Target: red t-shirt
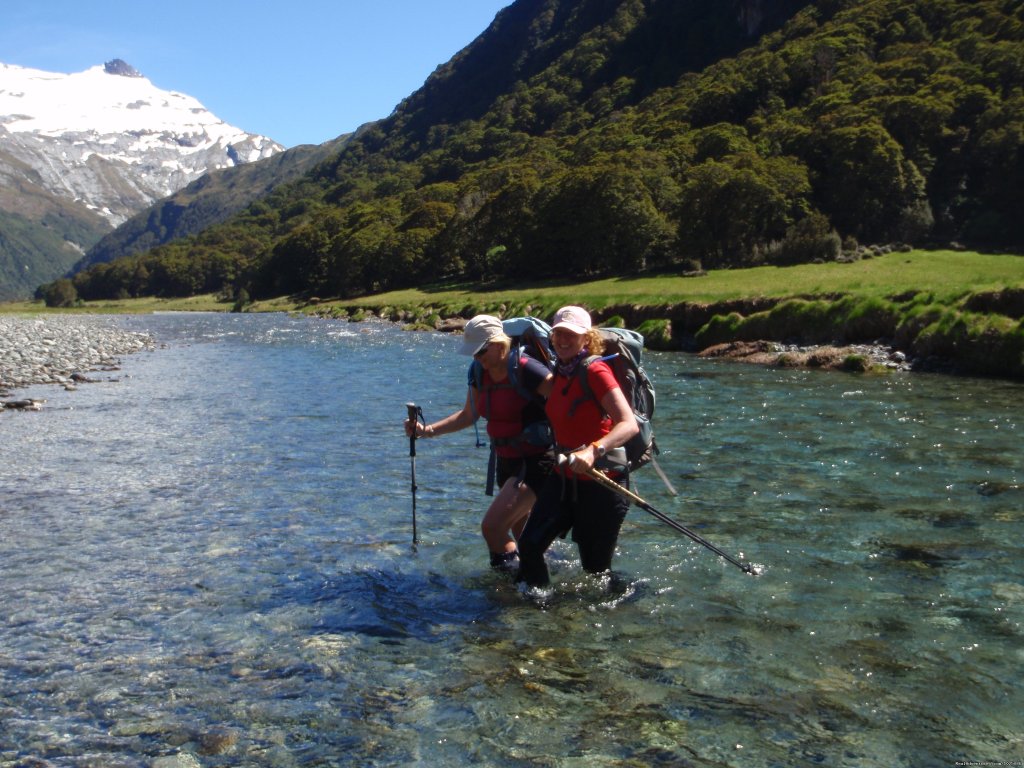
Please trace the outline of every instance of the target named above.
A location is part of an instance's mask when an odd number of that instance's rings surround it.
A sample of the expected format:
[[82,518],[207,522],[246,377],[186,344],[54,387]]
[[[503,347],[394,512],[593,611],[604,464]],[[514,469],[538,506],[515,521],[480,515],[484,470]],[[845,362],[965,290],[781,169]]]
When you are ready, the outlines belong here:
[[[556,443],[560,447],[572,450],[599,439],[612,429],[612,419],[604,414],[600,402],[609,391],[620,387],[611,369],[604,361],[596,360],[591,364],[587,373],[578,372],[567,378],[556,373],[551,393],[548,398],[545,409],[553,429]],[[586,397],[580,381],[581,375],[587,375],[594,398]],[[577,401],[573,415],[569,417],[569,411]]]

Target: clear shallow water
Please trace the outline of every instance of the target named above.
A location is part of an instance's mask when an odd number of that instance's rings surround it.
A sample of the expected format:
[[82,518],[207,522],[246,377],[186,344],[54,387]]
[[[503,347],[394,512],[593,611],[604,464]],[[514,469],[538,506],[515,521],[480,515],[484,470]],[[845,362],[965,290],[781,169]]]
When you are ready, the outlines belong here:
[[639,765],[748,766],[952,766],[958,761],[1024,760],[1024,701],[1019,678],[1024,655],[1024,450],[1021,439],[1024,386],[1001,382],[913,375],[882,377],[762,369],[677,355],[649,355],[659,394],[657,423],[663,465],[681,494],[670,498],[650,469],[638,478],[639,494],[725,550],[765,566],[763,576],[750,577],[636,508],[626,522],[612,583],[582,575],[571,546],[558,542],[551,554],[556,593],[541,606],[489,571],[479,530],[485,458],[470,432],[417,443],[419,548],[411,549],[410,459],[401,424],[409,400],[435,420],[463,401],[464,367],[449,338],[367,323],[357,325],[277,316],[169,315],[111,320],[154,332],[165,348],[125,358],[122,371],[70,394],[51,386],[24,393],[49,399],[42,412],[0,414],[0,767],[40,758],[55,766]]

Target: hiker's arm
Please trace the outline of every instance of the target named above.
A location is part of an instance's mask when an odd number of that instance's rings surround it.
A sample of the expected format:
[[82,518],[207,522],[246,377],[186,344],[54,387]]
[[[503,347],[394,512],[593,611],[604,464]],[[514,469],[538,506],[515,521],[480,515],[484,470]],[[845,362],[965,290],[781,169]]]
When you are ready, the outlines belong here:
[[600,440],[607,450],[622,446],[640,431],[631,408],[627,402],[622,390],[616,387],[608,391],[601,400],[602,409],[611,417],[613,424],[611,431]]
[[[616,387],[607,391],[600,401],[603,409],[612,420],[612,430],[598,441],[608,451],[623,445],[639,432],[639,427],[631,409],[621,389]],[[592,468],[599,457],[596,445],[592,443],[574,452],[570,457],[574,464],[578,461],[586,465],[586,468]],[[574,470],[579,471],[580,466],[573,466]]]
[[526,355],[525,362],[521,369],[521,379],[524,389],[533,393],[546,400],[552,389],[554,376],[549,368],[540,362]]
[[468,387],[466,400],[462,409],[435,422],[425,425],[417,424],[417,436],[431,437],[454,432],[464,429],[472,425],[476,420],[471,400],[475,392],[472,387]]
[[553,387],[554,378],[553,374],[548,373],[546,377],[540,382],[535,391],[540,396],[547,399],[551,392]]

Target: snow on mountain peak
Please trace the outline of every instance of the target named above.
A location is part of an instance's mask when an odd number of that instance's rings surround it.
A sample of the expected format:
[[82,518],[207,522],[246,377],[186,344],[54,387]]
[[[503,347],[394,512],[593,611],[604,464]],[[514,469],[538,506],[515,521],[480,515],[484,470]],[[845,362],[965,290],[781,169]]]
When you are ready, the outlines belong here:
[[261,159],[283,151],[284,147],[263,136],[250,134],[219,119],[196,99],[183,93],[161,90],[125,61],[115,59],[78,73],[62,74],[0,63],[0,148],[35,171],[50,193],[73,199],[104,215],[115,226],[158,199],[172,194],[208,171]]
[[[228,125],[211,113],[196,99],[181,93],[159,89],[123,61],[116,60],[104,66],[95,66],[79,73],[61,74],[10,65],[0,65],[0,123],[12,133],[33,133],[51,136],[81,132],[112,134],[140,131],[167,131],[177,133],[207,133],[214,139],[239,140],[248,135],[241,129]],[[135,76],[123,76],[134,71]]]

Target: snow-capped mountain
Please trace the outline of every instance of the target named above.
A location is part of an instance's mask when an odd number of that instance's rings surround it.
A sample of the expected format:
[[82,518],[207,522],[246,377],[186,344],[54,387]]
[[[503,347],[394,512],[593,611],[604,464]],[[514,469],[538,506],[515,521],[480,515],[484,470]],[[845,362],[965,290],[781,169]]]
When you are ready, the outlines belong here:
[[59,74],[0,63],[0,188],[27,183],[60,198],[71,200],[101,215],[113,228],[159,199],[177,191],[210,170],[256,161],[282,151],[284,147],[268,138],[243,131],[220,120],[193,97],[160,89],[123,61],[115,60],[79,73]]

